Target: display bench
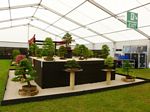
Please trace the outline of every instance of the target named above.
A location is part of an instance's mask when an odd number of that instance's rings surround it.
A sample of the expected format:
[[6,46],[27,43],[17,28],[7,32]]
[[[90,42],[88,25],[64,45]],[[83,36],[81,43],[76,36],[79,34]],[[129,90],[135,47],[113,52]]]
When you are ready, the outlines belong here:
[[[41,59],[39,59],[33,58],[34,66],[37,72],[37,75],[35,81],[40,87],[44,89],[44,88],[61,87],[65,86],[69,86],[70,79],[69,75],[70,74],[65,71],[64,64],[65,64],[67,60],[56,60],[55,58],[55,61],[45,61]],[[78,72],[76,74],[75,81],[75,85],[91,83],[97,82],[106,81],[106,73],[101,69],[104,69],[104,60],[102,59],[87,59],[89,60],[85,60],[81,61],[77,60],[78,61],[80,65],[83,70],[84,71]],[[111,74],[111,80],[115,80],[115,71],[112,71]]]

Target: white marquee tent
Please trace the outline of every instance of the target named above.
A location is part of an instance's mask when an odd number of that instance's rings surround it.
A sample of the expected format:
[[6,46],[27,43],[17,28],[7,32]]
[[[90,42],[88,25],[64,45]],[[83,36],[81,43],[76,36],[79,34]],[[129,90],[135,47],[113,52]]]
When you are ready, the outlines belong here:
[[[146,45],[150,48],[150,4],[150,0],[0,0],[0,46],[13,46],[18,45],[23,47],[27,45],[28,40],[36,33],[36,39],[44,41],[45,37],[50,37],[54,40],[61,40],[62,36],[67,32],[71,33],[75,41],[73,45],[77,43],[79,44],[83,44],[87,45],[90,49],[100,49],[101,44],[107,44],[114,49],[117,48],[121,48],[125,45]],[[126,19],[127,11],[138,13],[138,29],[134,30],[126,27]]]

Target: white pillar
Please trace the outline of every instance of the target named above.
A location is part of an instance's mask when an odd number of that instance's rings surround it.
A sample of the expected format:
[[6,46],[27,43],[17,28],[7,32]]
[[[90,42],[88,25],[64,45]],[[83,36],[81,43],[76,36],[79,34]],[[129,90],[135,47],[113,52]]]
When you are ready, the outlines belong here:
[[113,55],[115,58],[116,48],[116,42],[113,42]]

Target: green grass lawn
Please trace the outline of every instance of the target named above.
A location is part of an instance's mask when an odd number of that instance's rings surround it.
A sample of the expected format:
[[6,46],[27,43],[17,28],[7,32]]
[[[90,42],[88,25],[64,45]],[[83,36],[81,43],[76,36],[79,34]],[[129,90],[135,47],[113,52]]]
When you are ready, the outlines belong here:
[[[135,69],[131,70],[134,71],[129,74],[135,74],[135,76],[144,78],[149,79],[150,79],[150,69]],[[124,74],[124,71],[123,73],[121,68],[117,68],[116,71],[117,73],[121,73]]]
[[[69,97],[43,101],[28,103],[24,103],[15,105],[5,106],[0,106],[0,112],[49,112],[150,112],[150,84],[146,83],[141,85],[118,89],[101,92],[89,94],[78,96]],[[4,60],[0,60],[0,97],[2,100],[2,95],[4,87],[5,79],[6,81],[7,69],[8,71],[10,61]],[[150,69],[141,69],[139,70],[134,70],[138,73],[138,77],[139,76],[150,79]],[[118,71],[119,73],[119,68]]]

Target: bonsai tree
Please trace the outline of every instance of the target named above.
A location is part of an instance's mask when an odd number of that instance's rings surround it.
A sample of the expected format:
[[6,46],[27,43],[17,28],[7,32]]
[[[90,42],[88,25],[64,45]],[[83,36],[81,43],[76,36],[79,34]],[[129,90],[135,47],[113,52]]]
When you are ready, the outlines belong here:
[[36,57],[41,58],[42,56],[42,48],[41,50],[38,46],[35,52],[36,53]]
[[52,39],[47,37],[44,42],[43,48],[42,52],[43,56],[46,56],[45,60],[53,60],[53,56],[55,51],[55,47],[53,42]]
[[66,67],[64,68],[71,69],[80,69],[80,66],[76,60],[68,60],[64,66]]
[[110,49],[109,48],[107,45],[103,45],[101,51],[101,58],[105,58],[104,59],[108,57]]
[[105,65],[107,69],[112,69],[114,65],[114,58],[110,56],[108,56],[104,61],[104,65]]
[[72,36],[68,33],[66,33],[63,37],[64,42],[65,40],[66,48],[70,47],[69,46],[69,45],[72,41]]
[[60,55],[60,59],[64,59],[66,54],[67,54],[67,51],[65,47],[64,46],[60,46],[58,52],[59,57]]
[[36,54],[37,44],[33,43],[29,46],[29,53],[31,56],[35,56]]
[[85,55],[84,56],[86,59],[92,57],[93,55],[93,51],[92,51],[88,49],[85,51]]
[[135,78],[135,76],[130,74],[130,73],[134,71],[132,71],[133,66],[131,64],[129,60],[124,60],[123,63],[122,67],[122,71],[126,74],[126,79],[131,79]]
[[77,44],[76,44],[74,49],[73,50],[73,55],[78,56],[79,56],[79,46],[81,45]]
[[87,58],[89,56],[89,52],[88,48],[84,45],[79,45],[75,47],[74,52],[76,54],[81,57],[78,58],[81,60]]
[[[30,81],[34,79],[36,74],[36,72],[33,68],[31,63],[30,62],[27,58],[24,58],[24,59],[20,61],[17,67],[15,72],[15,76],[12,80],[12,81],[21,82],[19,81],[24,82],[28,83],[26,84],[28,85],[24,85],[22,88],[22,89],[19,90],[19,94],[22,95],[33,95],[33,91],[35,91],[35,94],[34,95],[38,93],[37,88],[36,90],[36,86],[32,85],[31,85]],[[30,89],[31,87],[31,91]]]
[[20,53],[20,52],[18,49],[14,49],[12,52],[12,56],[13,60],[15,60],[17,55],[21,54]]

